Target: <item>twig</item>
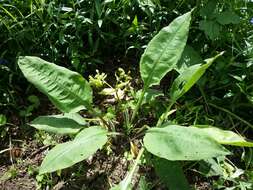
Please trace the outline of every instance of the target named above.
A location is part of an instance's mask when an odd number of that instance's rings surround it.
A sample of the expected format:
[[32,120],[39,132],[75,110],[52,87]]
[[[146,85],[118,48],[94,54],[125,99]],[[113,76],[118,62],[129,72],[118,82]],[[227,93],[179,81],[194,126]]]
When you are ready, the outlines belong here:
[[253,129],[253,125],[247,121],[240,117],[228,110],[224,108],[223,108],[211,103],[208,103],[209,105],[224,112],[225,112],[235,118],[248,126]]
[[11,135],[9,137],[9,150],[10,160],[13,166],[13,161],[12,152],[12,148]]
[[10,150],[12,149],[10,148],[6,148],[8,149],[1,150],[0,153],[1,154]]
[[37,154],[43,151],[49,147],[51,145],[46,145],[42,147],[41,147],[29,156],[28,158],[32,158],[33,157]]

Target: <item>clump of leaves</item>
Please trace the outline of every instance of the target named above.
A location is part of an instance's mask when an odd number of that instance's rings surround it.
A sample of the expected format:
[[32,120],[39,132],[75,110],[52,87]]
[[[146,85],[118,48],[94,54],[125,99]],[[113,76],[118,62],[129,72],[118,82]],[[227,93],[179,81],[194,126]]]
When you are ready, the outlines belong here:
[[[172,21],[170,25],[162,29],[149,43],[140,60],[140,72],[144,85],[136,99],[136,105],[127,109],[134,109],[129,119],[124,121],[121,126],[127,125],[128,131],[124,134],[129,135],[129,130],[134,133],[139,112],[146,98],[152,90],[153,85],[159,85],[162,78],[169,72],[173,70],[180,70],[178,77],[175,79],[169,91],[169,102],[164,100],[164,104],[168,104],[164,113],[160,115],[155,126],[147,127],[142,142],[143,146],[139,151],[135,163],[124,180],[117,186],[111,188],[124,190],[131,188],[131,180],[143,155],[143,152],[148,151],[156,157],[169,162],[172,170],[179,173],[178,177],[182,178],[181,166],[179,161],[188,160],[201,160],[224,156],[231,154],[223,145],[243,146],[252,147],[253,143],[247,141],[242,137],[231,131],[224,130],[210,126],[189,126],[173,125],[166,122],[172,108],[178,99],[182,97],[199,79],[218,57],[222,55],[221,53],[211,58],[206,59],[204,64],[201,63],[189,66],[185,65],[179,69],[178,63],[186,45],[191,19],[191,11]],[[51,101],[63,114],[50,116],[43,116],[32,121],[30,125],[38,129],[63,134],[76,134],[73,140],[57,145],[47,154],[40,168],[40,174],[52,172],[69,167],[87,158],[103,147],[110,138],[115,138],[115,133],[113,123],[105,119],[105,114],[96,107],[93,103],[92,89],[87,81],[79,74],[65,68],[43,60],[37,57],[26,56],[19,58],[18,64],[25,77],[41,91],[48,96]],[[101,122],[86,122],[78,112],[85,109],[92,116],[99,119]],[[92,80],[95,85],[102,86],[93,78]],[[159,164],[156,167],[159,173],[162,168]],[[157,158],[157,163],[161,162],[166,165],[167,164]]]

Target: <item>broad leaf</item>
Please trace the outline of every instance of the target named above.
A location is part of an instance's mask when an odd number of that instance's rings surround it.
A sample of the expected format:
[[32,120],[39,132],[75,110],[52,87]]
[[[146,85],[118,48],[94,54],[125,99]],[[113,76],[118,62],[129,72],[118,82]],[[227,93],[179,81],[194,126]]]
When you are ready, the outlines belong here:
[[151,86],[159,84],[161,79],[170,71],[176,67],[176,65],[180,58],[185,46],[188,37],[189,27],[191,19],[191,12],[189,12],[177,18],[168,26],[164,28],[149,42],[148,46],[145,51],[141,58],[140,63],[140,68],[141,76],[144,82],[144,88],[146,89]]
[[240,18],[235,12],[229,11],[225,11],[220,13],[216,16],[218,17],[216,18],[219,23],[223,25],[230,24],[236,24],[240,23],[241,19]]
[[35,128],[40,130],[44,130],[48,132],[63,134],[74,134],[78,132],[78,131],[86,126],[86,122],[84,120],[79,114],[75,113],[66,113],[68,114],[61,115],[41,116],[32,121],[29,125],[30,125]]
[[177,77],[173,83],[170,91],[170,95],[172,100],[175,101],[185,94],[200,78],[205,72],[208,67],[215,61],[215,59],[219,57],[222,53],[212,58],[207,59],[205,64],[202,65],[200,64],[193,65],[189,67]]
[[154,160],[154,164],[155,170],[158,175],[163,183],[171,190],[189,190],[190,188],[190,187],[184,174],[183,171],[182,166],[181,168],[180,162],[174,161],[170,161],[165,159],[159,158],[158,158]]
[[99,127],[92,127],[85,129],[80,132],[73,141],[71,141],[57,145],[51,150],[49,152],[44,159],[40,168],[40,174],[52,172],[69,167],[87,158],[93,154],[105,144],[107,140],[107,132],[106,130]]
[[63,112],[77,112],[83,109],[90,107],[92,100],[92,91],[87,81],[79,74],[75,72],[69,70],[65,68],[43,60],[37,57],[29,56],[19,57],[18,64],[24,75],[28,80],[30,82],[36,86],[40,91],[47,95],[52,102],[57,108]]
[[144,138],[144,145],[148,151],[157,156],[171,161],[176,160],[198,160],[227,155],[230,152],[220,145],[207,134],[200,129],[195,127],[186,127],[175,125],[168,125],[162,128],[152,128],[148,130]]
[[210,136],[210,138],[214,139],[216,141],[221,144],[227,145],[240,146],[249,147],[253,147],[253,142],[250,142],[246,140],[241,136],[231,131],[227,130],[223,130],[215,127],[203,125],[198,125],[196,126],[191,126],[193,127],[197,127],[205,133]]

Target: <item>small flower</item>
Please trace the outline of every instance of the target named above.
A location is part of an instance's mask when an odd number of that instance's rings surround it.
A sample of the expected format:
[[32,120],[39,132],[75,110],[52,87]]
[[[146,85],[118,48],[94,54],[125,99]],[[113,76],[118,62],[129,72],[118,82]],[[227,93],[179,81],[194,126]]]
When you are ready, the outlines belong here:
[[253,16],[250,21],[251,24],[253,24]]

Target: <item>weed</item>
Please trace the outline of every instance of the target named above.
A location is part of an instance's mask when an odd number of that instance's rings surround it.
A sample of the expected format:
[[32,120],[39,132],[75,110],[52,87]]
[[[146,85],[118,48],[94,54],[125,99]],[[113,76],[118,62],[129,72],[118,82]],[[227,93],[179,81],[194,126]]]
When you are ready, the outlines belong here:
[[[139,149],[132,144],[132,151],[136,158],[135,162],[125,178],[120,184],[111,188],[124,190],[130,188],[132,178],[137,169],[144,152],[147,151],[152,154],[157,158],[162,158],[162,160],[157,159],[156,162],[163,165],[163,158],[167,164],[171,164],[170,169],[175,172],[179,172],[177,180],[186,182],[182,185],[182,189],[187,189],[188,185],[181,170],[180,161],[206,160],[216,157],[224,157],[232,153],[221,145],[225,145],[253,147],[252,143],[247,141],[242,137],[231,131],[221,129],[207,125],[197,125],[185,126],[167,123],[166,121],[179,98],[183,97],[222,53],[205,60],[204,64],[185,65],[181,67],[177,64],[180,59],[186,44],[190,25],[192,12],[188,12],[172,21],[170,25],[162,29],[149,43],[140,60],[140,73],[144,84],[136,101],[133,107],[124,107],[123,112],[127,113],[119,126],[126,126],[123,134],[119,133],[117,128],[114,123],[104,117],[105,114],[96,107],[93,103],[92,89],[87,81],[79,74],[65,68],[43,60],[37,57],[27,56],[19,58],[18,64],[25,77],[50,99],[53,104],[63,113],[62,115],[40,116],[29,124],[38,129],[61,134],[76,134],[73,140],[57,145],[51,150],[47,154],[42,163],[39,173],[42,174],[53,172],[69,167],[87,158],[103,147],[109,141],[119,135],[127,135],[136,131],[136,122],[143,118],[138,118],[140,110],[145,100],[148,96],[159,97],[151,90],[154,85],[159,85],[162,78],[169,72],[173,70],[178,70],[178,76],[173,82],[169,91],[168,96],[164,95],[166,108],[164,112],[157,118],[156,124],[151,127],[143,125],[139,130],[145,133],[142,141],[141,139],[142,148]],[[107,95],[112,94],[116,100],[114,101],[121,106],[126,104],[123,93],[129,93],[129,79],[123,70],[119,70],[119,74],[116,74],[117,82],[114,88],[110,87],[105,93],[106,88],[100,91]],[[96,87],[102,87],[105,83],[105,75],[97,73],[96,78],[90,78],[91,84]],[[98,118],[99,122],[87,122],[77,113],[82,110],[86,110],[94,119]],[[157,168],[159,174],[163,167],[159,164]],[[167,178],[173,178],[173,175],[168,175]],[[132,110],[132,114],[129,114],[128,110]],[[170,184],[174,189],[174,183]]]

